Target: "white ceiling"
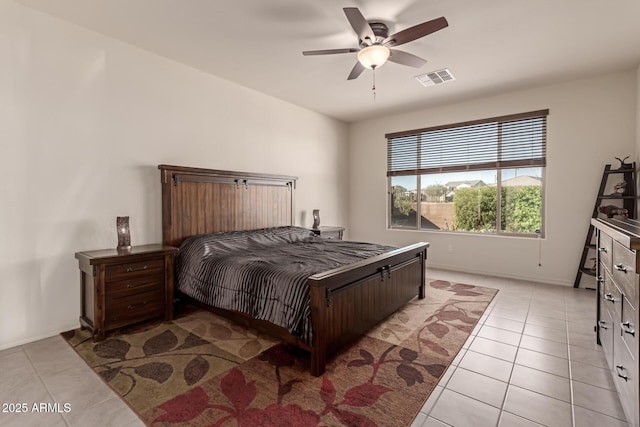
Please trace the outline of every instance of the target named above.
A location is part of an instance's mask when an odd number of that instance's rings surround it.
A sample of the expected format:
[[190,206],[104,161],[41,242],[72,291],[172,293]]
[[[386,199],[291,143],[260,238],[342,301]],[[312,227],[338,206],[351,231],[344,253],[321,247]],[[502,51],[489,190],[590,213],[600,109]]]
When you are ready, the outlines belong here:
[[[500,0],[478,1],[430,0],[131,0],[15,0],[23,4],[247,87],[347,122],[489,94],[637,67],[640,63],[640,0]],[[376,71],[377,97],[373,100],[371,70],[366,70],[357,80],[347,81],[347,77],[356,60],[356,53],[326,56],[302,56],[303,50],[357,47],[357,39],[343,12],[342,7],[358,7],[366,19],[386,22],[392,33],[441,16],[447,17],[449,27],[418,40],[403,45],[401,49],[427,59],[428,63],[419,70],[389,62]],[[448,67],[456,81],[425,88],[414,79],[415,75]]]

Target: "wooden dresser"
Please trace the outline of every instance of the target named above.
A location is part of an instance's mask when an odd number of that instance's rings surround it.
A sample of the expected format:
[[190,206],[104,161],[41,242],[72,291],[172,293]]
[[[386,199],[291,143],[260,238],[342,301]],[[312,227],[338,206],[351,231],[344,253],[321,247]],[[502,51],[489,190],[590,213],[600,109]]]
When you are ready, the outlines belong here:
[[162,245],[135,246],[125,252],[112,249],[78,252],[74,255],[79,263],[81,282],[81,309],[80,322],[83,327],[93,331],[95,342],[104,340],[107,331],[141,321],[161,316],[168,320],[173,319],[173,289],[174,285],[173,258],[178,248]]
[[591,220],[597,231],[597,249],[598,257],[597,272],[598,292],[597,315],[597,341],[602,346],[624,410],[630,426],[640,427],[639,410],[639,351],[637,331],[639,302],[640,246],[640,221],[633,220],[603,219],[596,218]]

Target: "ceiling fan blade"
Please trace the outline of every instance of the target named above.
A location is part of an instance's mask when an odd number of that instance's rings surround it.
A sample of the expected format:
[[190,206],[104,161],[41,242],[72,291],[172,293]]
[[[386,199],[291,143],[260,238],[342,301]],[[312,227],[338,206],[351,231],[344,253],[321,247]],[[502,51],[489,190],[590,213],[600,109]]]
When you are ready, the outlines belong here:
[[446,18],[442,17],[419,24],[396,33],[391,35],[384,40],[382,44],[392,46],[398,46],[425,36],[447,27],[448,25]]
[[358,61],[356,63],[348,77],[348,80],[352,80],[357,78],[365,69],[365,67]]
[[360,40],[364,40],[368,37],[371,41],[371,42],[375,41],[375,35],[371,27],[367,21],[361,13],[358,8],[352,7],[343,8],[345,14],[347,18]]
[[390,49],[391,53],[388,60],[402,65],[410,66],[415,68],[419,68],[424,65],[427,61],[421,58],[407,52],[395,49]]
[[339,54],[346,53],[350,53],[357,52],[361,49],[353,48],[345,48],[341,49],[333,49],[321,50],[307,51],[303,51],[302,54],[306,56],[315,55]]

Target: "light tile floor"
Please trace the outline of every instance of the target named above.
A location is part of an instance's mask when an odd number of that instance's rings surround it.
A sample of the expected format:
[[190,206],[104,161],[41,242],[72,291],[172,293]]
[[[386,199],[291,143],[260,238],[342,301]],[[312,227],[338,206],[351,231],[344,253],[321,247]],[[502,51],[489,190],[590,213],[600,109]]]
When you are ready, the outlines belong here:
[[429,269],[429,277],[496,288],[501,290],[486,311],[470,337],[414,421],[412,427],[472,426],[477,427],[491,426],[508,427],[531,426],[583,427],[627,426],[615,387],[606,366],[602,350],[596,343],[594,328],[595,322],[596,295],[594,291],[515,280]]
[[[428,277],[497,288],[501,290],[413,423],[415,427],[457,426],[468,427],[568,426],[581,427],[627,426],[612,379],[606,370],[602,351],[595,343],[595,292],[523,281],[429,269]],[[0,352],[0,426],[140,426],[144,425],[120,398],[106,386],[59,336],[56,336]],[[53,405],[45,412],[33,412],[33,404],[58,404],[59,410]],[[27,403],[27,413],[6,413],[2,409],[15,411],[15,404]],[[65,412],[64,403],[70,404],[70,411]]]

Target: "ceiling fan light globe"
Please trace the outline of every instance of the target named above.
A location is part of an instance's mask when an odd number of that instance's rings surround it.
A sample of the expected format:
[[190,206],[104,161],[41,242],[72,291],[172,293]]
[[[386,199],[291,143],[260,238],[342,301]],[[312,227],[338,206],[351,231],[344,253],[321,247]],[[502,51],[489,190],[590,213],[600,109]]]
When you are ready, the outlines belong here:
[[357,55],[357,59],[363,66],[370,69],[377,68],[381,66],[386,62],[390,55],[390,49],[384,46],[378,45],[373,45],[364,48],[359,51]]

